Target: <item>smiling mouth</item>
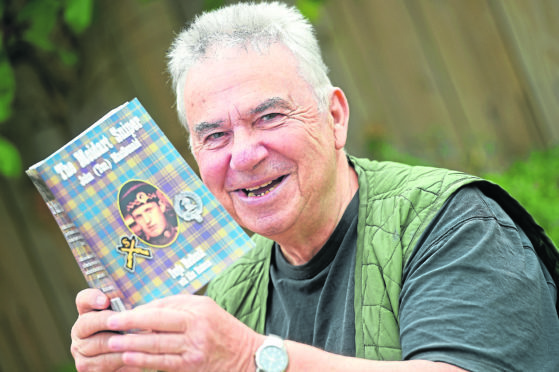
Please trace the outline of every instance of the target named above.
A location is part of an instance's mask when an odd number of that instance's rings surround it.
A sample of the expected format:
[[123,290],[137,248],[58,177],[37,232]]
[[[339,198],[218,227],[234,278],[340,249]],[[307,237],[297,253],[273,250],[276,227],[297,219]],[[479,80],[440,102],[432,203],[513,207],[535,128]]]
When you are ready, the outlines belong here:
[[282,181],[285,177],[286,176],[282,176],[278,178],[269,182],[258,186],[253,188],[249,188],[243,189],[242,190],[248,198],[249,197],[259,197],[263,196],[267,194],[276,188]]

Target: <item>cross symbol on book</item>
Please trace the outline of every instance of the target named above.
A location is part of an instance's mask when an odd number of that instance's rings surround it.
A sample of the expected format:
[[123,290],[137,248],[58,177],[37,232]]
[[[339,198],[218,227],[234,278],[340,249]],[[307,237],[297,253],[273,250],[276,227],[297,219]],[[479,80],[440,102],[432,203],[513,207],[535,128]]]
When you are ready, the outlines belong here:
[[134,272],[135,268],[136,260],[135,261],[136,256],[140,256],[148,259],[152,259],[152,251],[148,248],[136,247],[136,237],[129,238],[125,236],[121,238],[122,246],[116,248],[122,254],[126,256],[126,259],[124,267],[128,272]]

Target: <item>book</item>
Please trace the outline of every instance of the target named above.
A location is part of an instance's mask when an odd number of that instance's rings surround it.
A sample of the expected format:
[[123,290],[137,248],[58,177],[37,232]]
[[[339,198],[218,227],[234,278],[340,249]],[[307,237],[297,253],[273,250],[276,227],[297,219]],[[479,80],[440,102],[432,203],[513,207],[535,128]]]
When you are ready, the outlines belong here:
[[29,168],[26,172],[43,198],[61,230],[89,286],[101,289],[111,300],[113,310],[121,311],[165,296],[187,292],[196,293],[218,274],[253,247],[251,239],[226,211],[181,156],[136,98],[112,110],[82,133],[52,155]]

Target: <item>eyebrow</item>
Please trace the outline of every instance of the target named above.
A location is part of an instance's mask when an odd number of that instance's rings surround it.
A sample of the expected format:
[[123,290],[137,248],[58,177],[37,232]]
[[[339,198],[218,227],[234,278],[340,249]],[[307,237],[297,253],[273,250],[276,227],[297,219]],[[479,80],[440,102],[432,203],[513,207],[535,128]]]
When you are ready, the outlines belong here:
[[[286,109],[290,109],[291,105],[285,99],[278,97],[273,97],[266,100],[258,105],[254,108],[250,110],[250,114],[258,114],[263,112],[270,108],[279,107]],[[219,128],[223,125],[224,121],[220,120],[215,122],[201,122],[193,126],[193,132],[200,138],[206,133],[217,128]]]
[[222,119],[221,121],[213,122],[202,122],[195,125],[193,129],[193,130],[199,138],[200,137],[205,133],[206,133],[216,128],[218,128],[222,126],[223,122]]
[[289,102],[282,98],[278,97],[273,97],[266,100],[257,106],[253,109],[251,111],[252,114],[258,114],[263,112],[270,108],[279,107],[286,109],[288,109],[291,107],[289,103]]

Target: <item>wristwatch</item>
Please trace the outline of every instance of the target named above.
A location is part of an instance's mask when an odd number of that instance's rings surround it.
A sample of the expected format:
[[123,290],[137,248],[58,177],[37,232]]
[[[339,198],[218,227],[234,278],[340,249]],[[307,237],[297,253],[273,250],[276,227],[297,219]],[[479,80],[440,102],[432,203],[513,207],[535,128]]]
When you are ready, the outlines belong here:
[[255,355],[256,371],[259,372],[283,372],[287,369],[288,363],[288,355],[282,338],[274,335],[269,335],[261,346],[257,350]]

